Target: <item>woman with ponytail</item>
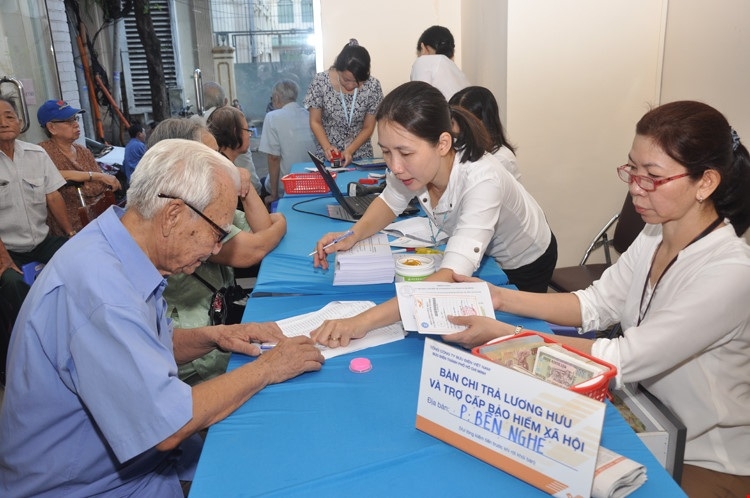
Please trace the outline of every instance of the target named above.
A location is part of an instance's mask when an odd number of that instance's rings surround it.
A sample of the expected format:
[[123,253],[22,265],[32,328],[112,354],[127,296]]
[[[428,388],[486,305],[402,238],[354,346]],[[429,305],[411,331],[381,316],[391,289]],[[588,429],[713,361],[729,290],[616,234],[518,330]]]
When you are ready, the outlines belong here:
[[[522,290],[545,293],[557,259],[557,244],[540,206],[489,151],[492,143],[481,122],[470,112],[460,107],[450,107],[441,93],[429,84],[415,81],[403,84],[388,94],[378,108],[377,121],[379,143],[388,167],[386,188],[351,229],[354,234],[325,249],[340,233],[329,233],[318,241],[313,265],[327,267],[326,257],[330,253],[351,248],[357,241],[367,238],[387,226],[416,197],[426,213],[434,242],[448,237],[440,269],[427,279],[437,281],[451,281],[453,272],[469,276],[477,270],[485,254],[491,256],[506,273],[510,282]],[[350,319],[327,322],[314,334],[317,341],[331,346],[346,345],[351,338],[362,337],[367,331],[400,320],[396,301],[392,300]]]

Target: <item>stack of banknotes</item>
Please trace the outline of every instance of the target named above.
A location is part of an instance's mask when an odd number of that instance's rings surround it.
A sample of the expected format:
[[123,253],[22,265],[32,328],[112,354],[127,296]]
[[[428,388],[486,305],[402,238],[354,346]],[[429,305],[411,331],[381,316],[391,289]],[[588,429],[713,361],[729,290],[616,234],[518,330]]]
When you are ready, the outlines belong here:
[[606,367],[595,362],[590,359],[564,348],[561,344],[546,342],[538,335],[528,335],[508,339],[483,346],[477,351],[483,356],[496,363],[536,377],[562,387],[573,387],[588,381],[607,371]]

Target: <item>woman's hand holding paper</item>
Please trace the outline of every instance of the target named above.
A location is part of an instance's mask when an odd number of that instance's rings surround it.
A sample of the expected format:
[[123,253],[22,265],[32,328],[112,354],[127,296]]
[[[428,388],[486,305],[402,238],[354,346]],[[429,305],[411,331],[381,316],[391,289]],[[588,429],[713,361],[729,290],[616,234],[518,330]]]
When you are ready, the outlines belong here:
[[447,342],[455,343],[465,348],[470,349],[476,346],[484,344],[495,338],[513,333],[514,327],[505,323],[498,321],[493,318],[473,315],[475,316],[449,316],[447,320],[457,325],[462,325],[468,327],[464,330],[453,334],[443,335],[443,339]]

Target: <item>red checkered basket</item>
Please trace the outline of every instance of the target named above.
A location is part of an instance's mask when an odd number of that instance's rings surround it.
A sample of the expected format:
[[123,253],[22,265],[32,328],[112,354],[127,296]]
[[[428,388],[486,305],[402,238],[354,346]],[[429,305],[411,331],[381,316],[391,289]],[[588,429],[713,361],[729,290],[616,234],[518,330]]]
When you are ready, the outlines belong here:
[[[330,191],[322,176],[315,171],[310,173],[292,173],[284,176],[281,180],[284,186],[284,189],[287,194],[305,194],[326,193]],[[330,174],[335,179],[337,173],[334,172]]]

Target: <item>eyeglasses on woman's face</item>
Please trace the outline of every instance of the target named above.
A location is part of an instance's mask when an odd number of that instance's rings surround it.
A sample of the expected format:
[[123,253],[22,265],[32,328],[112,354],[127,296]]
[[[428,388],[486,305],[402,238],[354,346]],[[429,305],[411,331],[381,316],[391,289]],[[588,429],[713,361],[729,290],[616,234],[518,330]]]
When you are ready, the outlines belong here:
[[655,179],[648,176],[634,174],[632,171],[635,168],[627,163],[617,168],[618,177],[625,183],[630,184],[634,182],[643,190],[647,192],[653,192],[659,186],[677,179],[689,176],[689,173],[685,173],[665,178]]
[[207,216],[201,211],[180,197],[163,194],[159,193],[157,197],[163,198],[179,200],[192,210],[208,223],[214,230],[217,234],[217,243],[224,244],[228,239],[231,234],[222,228]]
[[63,124],[75,125],[79,125],[79,115],[77,114],[70,118],[63,120],[51,120],[50,122],[54,123]]

